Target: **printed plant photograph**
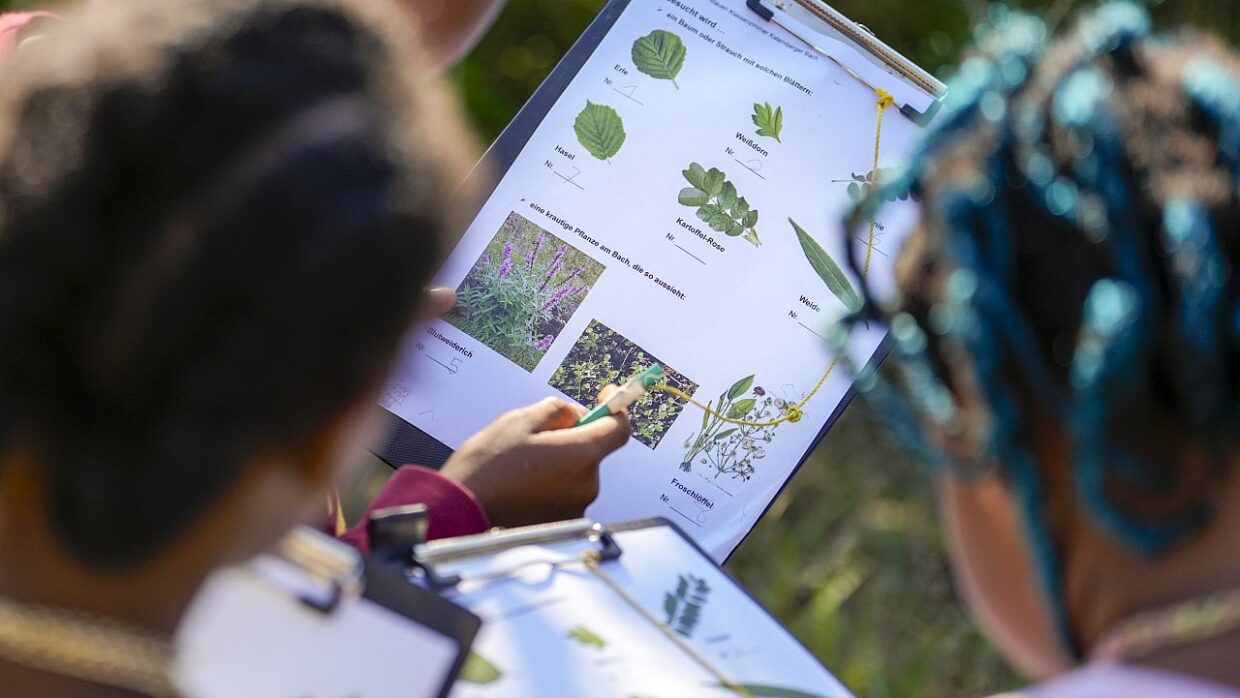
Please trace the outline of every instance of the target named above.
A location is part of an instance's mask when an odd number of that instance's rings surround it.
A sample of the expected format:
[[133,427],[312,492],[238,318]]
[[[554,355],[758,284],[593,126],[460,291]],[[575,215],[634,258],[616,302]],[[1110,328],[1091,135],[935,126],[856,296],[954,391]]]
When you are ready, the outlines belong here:
[[528,371],[534,369],[602,275],[606,267],[514,211],[506,220],[457,290],[457,306],[443,319]]
[[[622,384],[655,363],[661,363],[665,370],[664,383],[691,395],[698,389],[697,385],[628,339],[596,320],[592,320],[549,381],[550,385],[584,406],[593,407],[602,388],[610,384]],[[654,449],[684,409],[685,401],[666,392],[650,391],[639,399],[629,410],[635,440]]]

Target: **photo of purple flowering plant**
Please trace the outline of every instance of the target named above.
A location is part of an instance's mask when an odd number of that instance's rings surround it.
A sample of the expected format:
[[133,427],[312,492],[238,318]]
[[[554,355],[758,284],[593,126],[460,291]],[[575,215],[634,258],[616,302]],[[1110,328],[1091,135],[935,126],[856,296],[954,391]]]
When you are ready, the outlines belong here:
[[600,277],[605,267],[584,253],[514,211],[506,220],[459,287],[457,305],[444,319],[528,371],[532,371],[550,348]]

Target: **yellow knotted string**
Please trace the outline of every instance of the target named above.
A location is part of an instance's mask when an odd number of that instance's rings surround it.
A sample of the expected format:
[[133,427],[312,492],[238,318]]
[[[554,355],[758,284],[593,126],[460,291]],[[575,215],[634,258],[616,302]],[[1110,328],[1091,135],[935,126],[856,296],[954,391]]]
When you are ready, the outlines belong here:
[[[745,427],[771,427],[785,422],[796,423],[803,419],[805,406],[821,389],[838,365],[839,359],[838,354],[833,359],[814,387],[797,403],[788,405],[784,414],[776,419],[760,422],[731,418],[708,405],[702,403],[678,388],[663,384],[654,386],[650,390],[667,393],[679,398],[705,411],[713,417],[725,423]],[[882,128],[885,111],[894,104],[894,97],[883,89],[876,89],[877,101],[877,113],[873,163],[869,178],[869,182],[872,192],[876,181],[880,156]],[[863,275],[868,275],[874,244],[875,219],[870,219],[866,254],[864,260]]]

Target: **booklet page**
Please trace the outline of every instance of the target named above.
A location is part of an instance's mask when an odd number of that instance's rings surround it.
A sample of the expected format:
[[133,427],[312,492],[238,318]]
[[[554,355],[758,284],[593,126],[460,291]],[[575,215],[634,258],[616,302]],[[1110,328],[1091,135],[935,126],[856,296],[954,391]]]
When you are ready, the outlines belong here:
[[[603,464],[601,496],[586,514],[604,523],[662,515],[676,521],[719,560],[725,558],[753,526],[806,455],[850,390],[850,375],[834,363],[826,328],[857,304],[856,279],[846,271],[842,215],[870,189],[875,150],[877,95],[829,59],[747,9],[743,0],[632,0],[521,150],[436,279],[459,291],[457,309],[415,333],[383,404],[391,411],[454,449],[504,411],[553,395],[592,406],[601,387],[626,380],[656,361],[667,368],[667,384],[709,406],[714,415],[670,392],[653,391],[632,407],[633,439]],[[851,242],[872,259],[867,274],[876,290],[888,290],[896,245],[916,214],[911,202],[896,202]],[[921,129],[893,107],[883,119],[879,171],[902,164]],[[853,339],[857,363],[869,361],[883,337],[875,330]],[[799,421],[770,425],[811,394]]]

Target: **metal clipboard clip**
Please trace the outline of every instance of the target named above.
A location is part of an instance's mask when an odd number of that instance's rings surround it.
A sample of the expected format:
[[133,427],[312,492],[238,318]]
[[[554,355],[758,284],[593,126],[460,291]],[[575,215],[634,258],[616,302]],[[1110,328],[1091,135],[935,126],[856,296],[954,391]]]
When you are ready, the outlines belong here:
[[[880,40],[865,27],[852,21],[820,0],[747,0],[748,8],[763,19],[781,28],[803,43],[815,53],[826,58],[871,90],[884,89],[895,97],[901,113],[919,125],[926,125],[937,112],[947,91],[946,85]],[[897,89],[897,84],[901,87],[907,85],[915,89]]]
[[365,569],[363,559],[355,549],[341,541],[309,528],[298,528],[286,535],[271,554],[258,557],[246,565],[247,570],[269,585],[296,598],[303,604],[325,614],[333,613],[343,603],[360,598],[365,590]]
[[[456,587],[465,581],[482,581],[510,577],[529,564],[540,564],[554,567],[582,563],[586,556],[598,563],[620,559],[622,552],[611,531],[604,526],[584,519],[498,531],[455,539],[418,544],[413,547],[412,560],[412,576],[425,582],[432,590],[441,591]],[[489,555],[524,546],[545,545],[572,541],[588,541],[592,546],[583,556],[527,563],[512,568],[488,571],[485,575],[467,577],[456,573],[442,573],[439,568],[446,564]]]

